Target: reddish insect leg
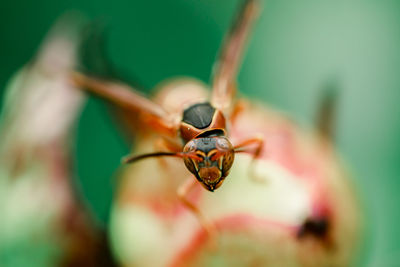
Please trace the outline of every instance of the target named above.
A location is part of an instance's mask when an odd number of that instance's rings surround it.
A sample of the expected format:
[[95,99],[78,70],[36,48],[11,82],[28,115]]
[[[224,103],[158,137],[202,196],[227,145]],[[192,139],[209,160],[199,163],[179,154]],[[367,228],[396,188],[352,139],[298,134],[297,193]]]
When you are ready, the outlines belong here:
[[155,150],[158,150],[165,151],[165,150],[173,152],[181,152],[183,149],[182,145],[178,144],[178,143],[162,137],[160,138],[159,138],[155,141],[154,146]]
[[[157,139],[156,140],[153,145],[154,145],[154,150],[157,151],[168,151],[178,153],[182,151],[183,147],[179,144],[168,139],[161,137]],[[161,166],[173,175],[173,174],[175,170],[169,166],[167,161],[162,157],[158,159]]]
[[256,159],[259,157],[262,151],[264,143],[264,139],[261,135],[243,141],[234,147],[235,153],[243,153],[243,152],[252,154],[253,156],[252,160],[249,167],[249,174],[251,178],[258,182],[265,182],[265,178],[258,175],[254,172],[255,168]]
[[214,225],[206,220],[204,216],[201,212],[196,205],[187,198],[188,195],[198,183],[195,179],[192,178],[187,180],[178,188],[177,193],[179,199],[187,209],[189,209],[196,217],[201,225],[206,231],[209,235],[210,238],[213,238],[215,236],[216,230]]
[[247,107],[247,103],[242,99],[238,99],[233,106],[233,108],[229,117],[231,125],[233,126],[236,124],[237,120],[237,119],[240,115],[246,108]]

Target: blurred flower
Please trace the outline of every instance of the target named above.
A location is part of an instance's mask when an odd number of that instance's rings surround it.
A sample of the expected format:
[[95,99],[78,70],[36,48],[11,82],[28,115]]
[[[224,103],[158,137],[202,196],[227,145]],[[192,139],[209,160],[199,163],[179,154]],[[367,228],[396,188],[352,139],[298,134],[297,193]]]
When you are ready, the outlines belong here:
[[33,61],[19,71],[11,80],[7,88],[0,127],[0,266],[55,266],[79,264],[83,266],[95,265],[98,250],[103,245],[100,234],[77,197],[73,186],[70,153],[71,137],[71,129],[80,111],[84,100],[81,92],[73,87],[69,81],[69,73],[76,65],[80,31],[83,21],[77,14],[68,14],[60,20],[50,32]]
[[[347,176],[328,139],[303,132],[282,114],[253,103],[245,102],[245,107],[235,120],[229,132],[233,143],[260,134],[265,138],[263,153],[254,166],[250,165],[251,155],[236,154],[234,165],[224,184],[214,192],[208,192],[199,185],[187,196],[199,209],[209,223],[215,226],[216,230],[211,236],[191,212],[179,201],[175,190],[187,179],[196,179],[187,171],[181,159],[169,158],[146,160],[128,166],[123,170],[119,193],[112,214],[111,230],[113,247],[119,261],[125,266],[351,266],[357,254],[361,227],[360,220],[361,210]],[[166,86],[155,99],[165,107],[181,108],[187,95],[199,95],[199,88],[188,82],[187,86]],[[139,137],[133,153],[138,154],[154,150],[156,139],[152,134]],[[255,181],[249,171],[250,166],[255,168],[255,175],[265,182]],[[186,88],[197,88],[189,93]]]

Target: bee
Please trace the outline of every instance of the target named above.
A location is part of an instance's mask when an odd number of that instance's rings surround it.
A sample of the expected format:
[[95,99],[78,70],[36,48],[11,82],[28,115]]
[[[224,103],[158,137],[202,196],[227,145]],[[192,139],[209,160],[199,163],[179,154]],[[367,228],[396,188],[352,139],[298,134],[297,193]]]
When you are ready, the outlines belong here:
[[[177,117],[158,104],[137,93],[134,89],[125,84],[94,78],[78,72],[72,73],[72,79],[76,86],[82,88],[88,92],[99,96],[130,112],[139,118],[140,123],[145,127],[160,135],[165,137],[167,150],[139,155],[129,155],[123,159],[123,163],[131,163],[150,158],[170,156],[182,158],[185,165],[195,178],[181,186],[178,190],[178,194],[190,209],[196,211],[195,207],[185,200],[185,196],[193,186],[193,181],[198,181],[207,190],[212,192],[220,187],[228,175],[231,168],[234,163],[235,154],[243,152],[251,153],[254,160],[260,155],[264,141],[261,136],[254,136],[235,144],[230,141],[228,128],[236,113],[240,111],[240,102],[234,100],[236,89],[236,78],[248,36],[259,10],[259,3],[255,0],[245,0],[242,5],[234,22],[225,38],[217,61],[214,67],[211,95],[208,100],[192,103],[181,110]],[[181,142],[171,142],[176,139]]]

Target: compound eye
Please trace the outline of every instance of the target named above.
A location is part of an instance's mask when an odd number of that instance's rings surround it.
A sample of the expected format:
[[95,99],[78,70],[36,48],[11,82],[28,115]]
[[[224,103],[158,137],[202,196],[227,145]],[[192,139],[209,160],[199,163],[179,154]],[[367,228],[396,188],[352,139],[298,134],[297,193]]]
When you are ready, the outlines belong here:
[[233,149],[232,145],[228,140],[228,139],[221,137],[219,138],[217,138],[216,143],[217,148],[220,150],[224,151],[228,151]]
[[222,170],[226,177],[227,174],[228,176],[229,171],[233,164],[234,160],[234,153],[235,152],[231,151],[227,153],[226,154],[223,159],[222,164]]
[[197,147],[194,141],[192,140],[190,141],[185,145],[184,150],[185,153],[192,152],[196,151]]
[[[196,175],[198,170],[197,164],[192,158],[188,157],[184,157],[183,159],[185,165],[190,172]],[[185,145],[184,150],[183,148],[184,153],[191,153],[196,151],[197,147],[196,143],[192,140],[193,141],[190,141]]]

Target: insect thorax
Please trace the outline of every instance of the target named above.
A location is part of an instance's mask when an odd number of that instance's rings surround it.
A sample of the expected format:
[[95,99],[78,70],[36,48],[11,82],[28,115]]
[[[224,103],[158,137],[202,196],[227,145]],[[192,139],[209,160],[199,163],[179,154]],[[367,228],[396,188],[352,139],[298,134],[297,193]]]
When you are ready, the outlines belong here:
[[218,135],[225,135],[225,119],[221,111],[215,109],[210,103],[207,102],[203,103],[198,103],[191,106],[185,109],[183,113],[180,129],[180,135],[184,142],[186,142],[202,134],[211,135],[217,134]]

